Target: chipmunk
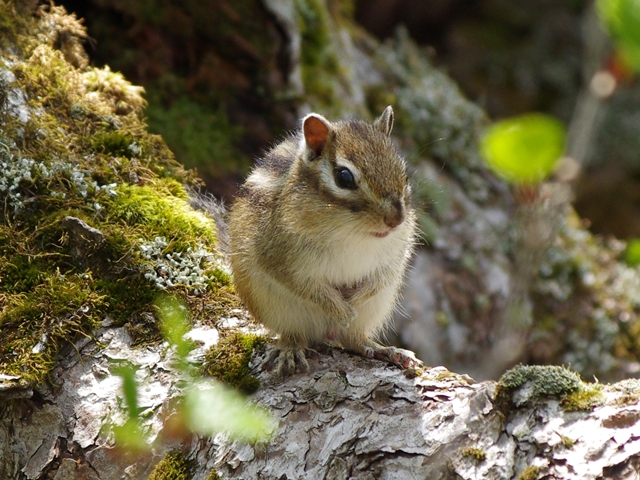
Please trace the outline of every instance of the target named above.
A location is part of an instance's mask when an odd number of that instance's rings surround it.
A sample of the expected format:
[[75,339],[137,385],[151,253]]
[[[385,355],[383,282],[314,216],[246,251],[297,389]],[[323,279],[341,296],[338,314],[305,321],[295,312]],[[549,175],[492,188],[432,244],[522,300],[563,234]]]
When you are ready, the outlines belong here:
[[412,352],[379,344],[374,339],[388,324],[397,300],[404,273],[413,250],[416,233],[415,213],[410,204],[411,193],[405,162],[389,139],[395,118],[390,105],[373,124],[354,119],[332,122],[315,112],[305,116],[300,130],[271,149],[248,176],[230,212],[229,222],[231,267],[238,293],[258,322],[279,335],[278,343],[269,356],[269,362],[275,361],[276,371],[284,375],[308,368],[306,353],[315,345],[329,341],[369,358],[379,358],[404,367],[420,364]]

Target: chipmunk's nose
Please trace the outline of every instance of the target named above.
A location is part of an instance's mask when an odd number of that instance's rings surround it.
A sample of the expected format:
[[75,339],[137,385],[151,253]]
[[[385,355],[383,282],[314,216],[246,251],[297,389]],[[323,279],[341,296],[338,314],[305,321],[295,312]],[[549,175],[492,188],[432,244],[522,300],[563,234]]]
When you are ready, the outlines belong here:
[[399,200],[395,200],[392,204],[390,209],[385,212],[384,218],[384,222],[389,228],[394,228],[401,224],[404,220],[405,214],[405,209],[403,203]]

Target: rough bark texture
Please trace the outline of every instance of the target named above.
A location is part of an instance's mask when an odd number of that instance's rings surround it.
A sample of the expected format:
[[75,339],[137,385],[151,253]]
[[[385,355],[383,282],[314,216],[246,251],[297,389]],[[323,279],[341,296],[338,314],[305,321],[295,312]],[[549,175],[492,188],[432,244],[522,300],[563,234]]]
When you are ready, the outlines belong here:
[[[181,389],[171,365],[171,352],[162,346],[131,349],[131,338],[123,327],[102,327],[96,334],[97,341],[81,341],[65,357],[53,373],[54,385],[31,392],[5,390],[0,411],[0,476],[9,479],[53,478],[57,480],[146,478],[167,452],[179,449],[186,460],[193,460],[190,478],[205,480],[214,468],[221,478],[263,479],[413,479],[514,479],[518,478],[601,479],[636,479],[640,460],[639,406],[640,382],[628,381],[604,387],[597,407],[583,411],[566,411],[564,394],[537,396],[535,380],[512,389],[491,381],[478,383],[440,367],[428,368],[416,377],[384,363],[333,349],[322,350],[310,360],[311,371],[282,380],[264,369],[259,355],[253,364],[262,386],[252,399],[269,410],[278,422],[271,440],[254,445],[230,440],[226,435],[170,441],[164,431]],[[140,407],[145,426],[159,442],[149,455],[138,457],[116,449],[105,430],[106,421],[118,421],[122,414],[120,380],[111,373],[115,364],[126,360],[139,367]],[[214,329],[198,328],[189,335],[205,341],[191,358],[196,362],[217,336]],[[236,316],[221,324],[221,328],[252,328]]]

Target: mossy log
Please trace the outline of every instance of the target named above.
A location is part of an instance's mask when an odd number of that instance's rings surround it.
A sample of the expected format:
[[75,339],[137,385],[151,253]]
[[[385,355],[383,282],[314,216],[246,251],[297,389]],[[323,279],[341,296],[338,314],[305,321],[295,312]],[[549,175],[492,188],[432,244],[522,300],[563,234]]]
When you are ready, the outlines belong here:
[[[640,383],[630,379],[611,385],[583,383],[578,373],[558,367],[515,367],[498,381],[477,382],[441,367],[407,371],[334,348],[320,349],[308,372],[277,379],[263,363],[262,338],[235,298],[213,219],[191,207],[187,190],[198,187],[196,176],[179,165],[160,137],[148,134],[144,121],[142,91],[108,68],[90,68],[80,44],[87,35],[78,21],[56,6],[33,11],[32,2],[0,2],[0,194],[3,206],[0,233],[0,477],[9,479],[226,478],[519,478],[632,479],[640,467]],[[402,32],[394,42],[381,45],[353,26],[337,2],[266,0],[260,2],[288,39],[290,59],[276,68],[288,68],[289,87],[308,101],[298,109],[322,109],[335,116],[356,113],[365,117],[390,102],[397,105],[399,140],[413,158],[421,199],[441,197],[421,223],[431,247],[420,251],[414,271],[428,276],[412,276],[406,296],[422,302],[425,315],[412,326],[399,322],[400,337],[437,339],[435,363],[456,358],[459,366],[487,365],[495,370],[535,354],[516,328],[516,350],[507,356],[489,340],[504,327],[504,311],[521,312],[528,335],[539,332],[540,343],[562,331],[592,332],[587,341],[601,349],[576,350],[576,334],[547,351],[547,359],[562,360],[571,353],[582,374],[626,375],[637,360],[638,274],[617,261],[620,245],[602,245],[580,226],[567,205],[555,209],[551,200],[530,211],[519,210],[507,186],[489,174],[477,155],[477,139],[486,120],[481,110],[463,99],[448,78],[430,66],[425,56]],[[199,344],[188,360],[195,364],[225,360],[230,378],[273,414],[277,424],[269,440],[254,444],[232,440],[223,433],[207,438],[185,432],[175,417],[184,382],[159,331],[157,299],[164,291],[183,299],[192,328],[187,336]],[[115,365],[127,362],[137,367],[139,417],[152,445],[146,453],[116,448],[110,424],[124,421],[125,409]],[[528,231],[550,218],[550,234],[525,237],[509,230],[514,217]],[[518,248],[545,267],[518,264],[513,248]],[[534,284],[534,292],[513,283],[521,273]],[[548,324],[552,316],[572,318],[568,325]],[[432,343],[417,347],[429,354]],[[513,289],[517,302],[508,302]]]

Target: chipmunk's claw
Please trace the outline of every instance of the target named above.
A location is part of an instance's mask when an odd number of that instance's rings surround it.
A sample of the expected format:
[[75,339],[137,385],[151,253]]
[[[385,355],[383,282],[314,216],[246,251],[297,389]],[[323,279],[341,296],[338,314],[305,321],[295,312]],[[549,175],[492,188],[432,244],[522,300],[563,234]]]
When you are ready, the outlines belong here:
[[310,368],[307,360],[307,353],[312,351],[310,349],[290,346],[284,346],[278,345],[272,347],[267,355],[265,365],[273,365],[273,369],[278,376],[285,377],[293,374],[298,371],[305,372]]
[[399,366],[403,368],[418,368],[423,366],[423,362],[416,357],[414,352],[400,348],[394,347],[384,347],[374,353],[375,359],[385,360],[391,363]]
[[423,362],[416,357],[414,352],[400,348],[390,346],[388,347],[383,346],[375,342],[367,341],[359,346],[350,348],[354,350],[367,358],[373,358],[391,363],[405,369],[410,368],[418,368],[424,366]]

